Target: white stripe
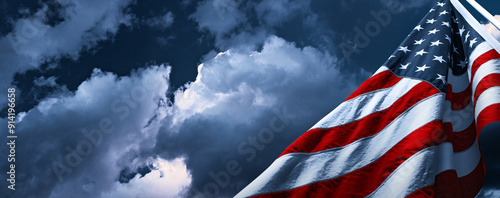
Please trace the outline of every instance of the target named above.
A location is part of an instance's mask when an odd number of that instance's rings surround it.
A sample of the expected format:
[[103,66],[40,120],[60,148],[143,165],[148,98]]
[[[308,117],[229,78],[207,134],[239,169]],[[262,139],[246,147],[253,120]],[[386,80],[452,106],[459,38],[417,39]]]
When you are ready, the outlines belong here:
[[336,108],[311,128],[311,129],[322,128],[329,128],[346,124],[357,120],[371,114],[388,108],[401,97],[403,96],[411,89],[422,81],[407,78],[403,78],[395,85],[389,88],[379,90],[363,94],[342,103]]
[[474,119],[473,107],[473,103],[471,102],[464,108],[460,110],[456,111],[452,110],[451,107],[451,102],[449,101],[445,101],[444,108],[443,121],[444,123],[448,122],[452,124],[454,132],[458,132],[462,131],[466,129],[473,123]]
[[452,85],[454,93],[458,93],[463,91],[467,88],[468,88],[471,77],[471,69],[474,61],[476,61],[478,57],[479,57],[485,53],[493,49],[487,42],[483,42],[476,47],[471,54],[469,58],[468,65],[468,72],[457,76],[453,75],[452,69],[450,67],[448,73],[452,75],[448,75],[448,80],[447,78],[448,83]]
[[389,69],[389,68],[385,66],[381,66],[372,76],[372,77],[376,75],[385,71],[388,71]]
[[469,86],[469,79],[467,71],[460,75],[453,75],[452,69],[450,67],[449,69],[447,82],[452,85],[453,93],[457,93],[465,91]]
[[[452,143],[445,143],[442,147],[441,145],[437,147],[439,155],[440,156],[436,156],[439,160],[437,172],[439,173],[444,171],[453,169],[456,170],[458,177],[462,177],[472,172],[477,166],[481,158],[481,154],[479,148],[479,144],[476,138],[473,145],[467,149],[463,151],[459,152],[453,152]],[[447,158],[444,156],[450,156]]]
[[486,108],[491,105],[495,104],[500,103],[500,87],[491,87],[483,92],[478,98],[477,103],[476,101],[475,117],[476,121],[479,114]]
[[417,184],[414,183],[418,181],[420,183],[429,185],[434,182],[434,174],[428,174],[434,172],[435,159],[434,154],[434,149],[436,149],[432,147],[423,150],[416,154],[411,157],[402,164],[394,171],[391,174],[374,192],[367,196],[367,198],[374,197],[404,197],[410,193],[415,191],[419,189]]
[[481,80],[488,75],[496,73],[496,74],[500,74],[500,59],[494,59],[485,63],[481,66],[479,68],[475,74],[472,81],[473,85],[472,93],[474,94],[477,87]]
[[494,48],[495,48],[497,52],[500,52],[500,45],[499,41],[494,38],[472,15],[458,0],[451,0],[451,2],[454,6],[457,11],[461,14],[471,27],[479,33],[484,39],[487,42]]
[[469,83],[471,79],[471,71],[473,63],[482,55],[487,52],[493,49],[487,42],[484,42],[480,44],[474,49],[469,58],[468,67],[468,71]]
[[435,176],[440,173],[447,170],[456,170],[458,177],[462,177],[471,173],[479,164],[481,154],[480,153],[477,141],[468,149],[464,151],[454,153],[453,148],[451,143],[444,143],[437,146],[424,149],[407,160],[402,164],[373,192],[368,197],[404,197],[419,189],[430,185],[434,183]]
[[482,42],[474,49],[469,58],[469,69],[470,67],[474,61],[478,60],[476,59],[478,58],[485,53],[493,49],[487,42]]
[[334,148],[314,153],[292,153],[282,156],[276,160],[258,177],[235,197],[245,197],[254,195],[291,189],[319,181],[330,179],[341,176],[367,165],[376,160],[384,154],[405,137],[417,129],[430,122],[441,118],[441,105],[444,98],[444,94],[440,93],[424,99],[403,113],[380,132],[374,136],[366,137],[343,147]]

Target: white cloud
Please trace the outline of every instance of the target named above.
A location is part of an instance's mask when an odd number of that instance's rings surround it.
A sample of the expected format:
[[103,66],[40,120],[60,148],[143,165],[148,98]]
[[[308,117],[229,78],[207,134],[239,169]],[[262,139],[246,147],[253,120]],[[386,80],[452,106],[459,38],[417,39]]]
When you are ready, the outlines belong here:
[[[335,79],[330,79],[324,74],[329,73],[332,77],[339,74],[335,69],[328,70],[337,63],[335,58],[312,47],[298,48],[292,43],[288,43],[279,37],[271,36],[264,44],[262,51],[252,51],[233,49],[220,53],[212,59],[198,66],[198,75],[195,82],[188,84],[185,91],[180,90],[175,93],[175,117],[181,119],[200,113],[213,115],[220,114],[236,114],[243,108],[257,109],[262,108],[269,108],[277,105],[278,99],[285,97],[289,89],[318,89],[321,93],[320,87],[309,87],[318,84],[324,86]],[[308,81],[316,77],[314,82]],[[286,86],[286,90],[280,90]]]
[[[25,14],[20,18],[11,21],[13,29],[7,36],[0,38],[0,60],[1,58],[0,68],[2,72],[0,75],[0,88],[4,89],[10,84],[15,73],[37,68],[43,63],[55,61],[63,57],[71,58],[76,60],[82,50],[88,50],[94,48],[98,42],[108,39],[117,33],[121,25],[125,25],[130,26],[133,16],[127,13],[126,8],[134,1],[130,0],[121,1],[117,0],[104,1],[94,0],[79,1],[75,0],[58,0],[57,3],[63,7],[57,12],[49,9],[48,3],[56,4],[56,1],[51,1],[47,2],[32,15]],[[47,24],[47,18],[55,16],[53,15],[57,15],[64,19],[60,22],[54,25]],[[0,105],[3,105],[5,100],[1,100]]]
[[[487,24],[483,24],[483,27],[494,37],[498,40],[500,41],[500,30],[497,28],[496,28],[491,22]],[[500,21],[500,15],[495,15],[495,18]]]
[[180,158],[170,161],[158,158],[153,165],[154,169],[143,177],[137,175],[127,183],[123,184],[116,181],[113,188],[109,191],[104,192],[99,196],[102,198],[114,198],[118,197],[123,198],[129,198],[144,197],[153,198],[176,197],[181,197],[180,194],[182,194],[191,182],[191,177],[182,158]]
[[[121,171],[126,168],[134,170],[144,165],[148,158],[155,155],[148,155],[143,159],[140,153],[153,149],[159,125],[159,120],[163,119],[168,111],[168,101],[166,97],[170,68],[163,66],[152,66],[146,69],[140,69],[129,76],[121,77],[95,69],[91,77],[80,85],[75,92],[66,92],[46,98],[28,112],[22,113],[16,128],[18,133],[24,135],[23,144],[17,148],[16,153],[22,156],[32,156],[17,159],[16,163],[30,166],[19,166],[19,181],[26,181],[26,185],[19,186],[15,192],[17,197],[27,197],[35,195],[42,197],[94,197],[102,192],[113,189]],[[163,172],[163,161],[159,160],[158,170]],[[182,170],[177,161],[171,161],[172,165]],[[149,181],[140,179],[132,180],[140,183]],[[180,183],[169,180],[174,186]],[[156,178],[146,177],[152,181]]]
[[198,75],[195,81],[176,91],[171,116],[166,116],[163,129],[159,134],[157,148],[165,158],[174,158],[178,156],[186,156],[186,165],[191,172],[194,192],[204,192],[206,186],[215,181],[207,175],[211,172],[215,173],[226,168],[224,164],[231,160],[236,160],[244,169],[244,173],[231,178],[231,185],[219,186],[216,197],[232,196],[261,169],[265,162],[253,163],[246,161],[248,155],[238,153],[238,147],[250,137],[257,135],[262,128],[269,127],[269,123],[276,114],[273,109],[295,115],[285,124],[286,130],[275,136],[272,143],[266,145],[266,152],[258,154],[256,159],[266,161],[274,159],[284,148],[342,101],[358,84],[358,75],[367,78],[367,74],[361,71],[357,74],[341,74],[335,56],[312,47],[301,48],[276,36],[271,36],[264,42],[261,51],[239,48],[227,50],[206,61],[198,67]]
[[[170,68],[162,66],[153,66],[133,72],[130,76],[119,77],[96,69],[88,80],[82,82],[75,92],[63,91],[44,99],[30,111],[20,113],[17,131],[24,134],[23,145],[17,152],[31,158],[20,158],[18,163],[31,165],[19,169],[19,180],[27,181],[27,185],[19,186],[16,197],[28,197],[35,194],[40,197],[132,197],[136,196],[153,197],[174,197],[185,193],[196,194],[194,189],[204,192],[206,183],[214,182],[209,173],[226,169],[226,163],[230,160],[237,160],[245,170],[231,180],[227,187],[220,187],[219,196],[232,196],[248,182],[287,145],[342,101],[360,83],[358,79],[369,76],[363,71],[353,74],[340,73],[336,55],[313,47],[298,47],[293,43],[273,35],[273,28],[309,9],[308,2],[294,3],[285,0],[260,2],[255,8],[236,0],[207,0],[197,4],[197,11],[190,17],[198,23],[200,30],[205,30],[216,36],[216,45],[223,48],[223,52],[203,60],[196,80],[173,92],[173,104],[167,97]],[[25,36],[27,22],[36,24],[28,43],[18,40],[15,44],[17,52],[0,53],[7,61],[0,66],[8,73],[2,73],[3,84],[8,84],[14,73],[38,67],[46,61],[52,61],[65,57],[78,59],[80,52],[95,47],[97,43],[117,33],[121,25],[130,25],[133,16],[127,13],[126,8],[132,1],[93,1],[64,3],[61,15],[65,20],[53,26],[44,24],[43,9],[39,10],[37,14],[16,20],[13,34]],[[286,131],[275,137],[272,144],[266,144],[266,152],[259,153],[255,160],[264,162],[252,164],[246,160],[248,156],[237,152],[239,144],[254,136],[276,116],[276,110],[296,115],[285,124]],[[137,175],[126,184],[118,182],[122,170],[135,170],[153,162],[157,163],[152,171],[142,177]],[[173,13],[168,12],[161,17],[149,20],[150,24],[167,29],[174,21]],[[34,81],[38,86],[49,86],[55,84],[55,78],[39,78]],[[254,14],[260,27],[247,27],[249,13]],[[0,45],[9,46],[9,39],[2,38]],[[77,163],[68,156],[84,156]],[[109,133],[104,133],[106,128],[112,128]],[[89,155],[78,154],[88,150]],[[5,67],[12,64],[20,67]]]
[[174,20],[174,16],[172,12],[168,12],[163,15],[158,17],[156,17],[150,18],[145,21],[146,24],[151,27],[157,27],[161,29],[165,29],[169,27],[173,24]]
[[[267,146],[271,152],[261,153],[258,160],[273,160],[283,147],[306,130],[343,100],[345,96],[353,90],[358,83],[356,76],[339,72],[336,58],[330,54],[311,47],[300,48],[276,36],[268,37],[260,51],[243,48],[230,49],[206,60],[199,68],[197,79],[174,93],[175,103],[171,104],[166,97],[170,68],[162,66],[153,66],[133,72],[130,76],[119,77],[96,69],[90,78],[82,83],[75,92],[64,91],[43,100],[34,108],[19,115],[17,131],[23,136],[23,146],[16,151],[19,155],[32,157],[20,158],[17,163],[30,165],[17,169],[24,174],[18,176],[19,181],[27,181],[27,185],[19,186],[16,196],[27,197],[35,193],[41,197],[90,197],[128,195],[149,195],[155,197],[161,193],[172,196],[189,192],[196,188],[203,192],[206,182],[213,182],[208,174],[213,171],[224,170],[227,160],[238,160],[246,169],[242,174],[232,178],[230,186],[220,190],[220,196],[231,196],[253,177],[256,170],[260,170],[265,163],[249,167],[245,160],[248,156],[237,153],[238,144],[257,133],[261,128],[269,125],[269,119],[274,116],[273,108],[297,115],[286,124],[287,130]],[[131,179],[127,185],[116,182],[124,169],[133,171],[150,163],[157,163],[152,171],[143,177],[137,176]],[[76,156],[78,151],[81,161],[67,156]],[[150,189],[163,186],[159,192]],[[360,73],[364,78],[368,75]],[[109,128],[110,133],[104,133]]]
[[224,50],[237,47],[254,47],[264,42],[266,38],[274,33],[274,28],[279,26],[283,23],[289,21],[297,16],[303,16],[306,20],[308,19],[307,25],[314,26],[316,16],[311,10],[309,0],[300,1],[280,0],[264,0],[257,3],[238,0],[205,0],[197,4],[196,12],[189,17],[196,21],[200,31],[207,31],[215,36],[215,45],[220,49]]
[[241,0],[206,0],[198,3],[197,8],[195,13],[190,16],[190,18],[198,22],[199,28],[201,30],[207,30],[218,37],[220,37],[228,33],[239,25],[247,21],[247,17],[245,12],[244,5]]

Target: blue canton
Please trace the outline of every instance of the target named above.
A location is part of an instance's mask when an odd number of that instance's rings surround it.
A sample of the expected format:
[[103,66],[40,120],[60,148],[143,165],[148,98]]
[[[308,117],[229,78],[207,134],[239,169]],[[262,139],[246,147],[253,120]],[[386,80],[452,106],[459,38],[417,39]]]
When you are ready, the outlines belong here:
[[446,92],[448,74],[459,75],[464,74],[468,68],[468,58],[475,47],[485,41],[465,20],[454,8],[449,1],[445,1],[437,3],[398,48],[389,58],[385,64],[394,74],[400,77],[407,77],[426,81],[432,84],[442,92]]

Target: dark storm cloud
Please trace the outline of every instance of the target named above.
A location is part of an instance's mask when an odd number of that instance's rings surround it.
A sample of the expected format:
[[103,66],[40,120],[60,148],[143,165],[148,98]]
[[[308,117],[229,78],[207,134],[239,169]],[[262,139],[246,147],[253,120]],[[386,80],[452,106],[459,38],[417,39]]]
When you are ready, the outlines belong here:
[[[0,88],[3,89],[10,85],[15,73],[39,68],[42,64],[66,57],[76,60],[82,50],[88,50],[93,48],[101,41],[106,40],[117,33],[120,25],[129,25],[132,18],[125,10],[132,1],[75,1],[65,0],[42,2],[41,7],[37,9],[32,13],[28,11],[22,12],[21,18],[11,20],[12,30],[13,31],[0,38],[1,59],[0,68],[2,71],[0,74]],[[49,19],[55,16],[59,16],[61,19],[57,24],[50,24]],[[59,8],[55,11],[49,8],[54,5],[58,5]],[[0,105],[5,106],[5,100],[1,100]]]

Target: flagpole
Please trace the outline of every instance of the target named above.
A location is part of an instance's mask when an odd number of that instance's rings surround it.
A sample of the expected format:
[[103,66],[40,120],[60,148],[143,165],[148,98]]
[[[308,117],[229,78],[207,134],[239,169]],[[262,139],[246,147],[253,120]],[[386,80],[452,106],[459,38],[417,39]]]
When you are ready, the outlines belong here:
[[466,1],[470,4],[479,12],[487,19],[498,29],[500,30],[500,22],[491,14],[483,7],[478,3],[474,0],[468,0]]

